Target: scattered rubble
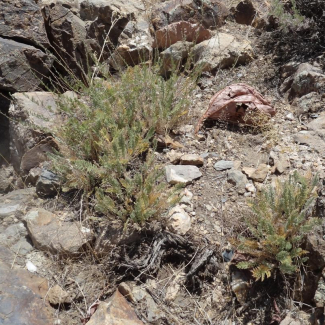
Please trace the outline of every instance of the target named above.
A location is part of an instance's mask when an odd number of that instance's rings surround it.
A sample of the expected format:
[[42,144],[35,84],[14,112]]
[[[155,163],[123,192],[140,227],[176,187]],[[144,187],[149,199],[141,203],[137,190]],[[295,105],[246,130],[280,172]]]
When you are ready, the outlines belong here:
[[[312,58],[298,56],[280,67],[272,50],[268,52],[260,45],[260,35],[279,31],[277,24],[266,20],[265,4],[250,0],[233,1],[169,0],[153,5],[143,1],[97,0],[14,0],[1,2],[0,37],[0,95],[6,100],[0,100],[2,138],[0,180],[0,323],[9,324],[120,324],[197,323],[218,324],[227,319],[234,323],[239,319],[252,325],[272,322],[282,325],[322,324],[325,301],[325,247],[323,226],[306,237],[305,249],[309,252],[308,266],[300,271],[303,287],[292,290],[295,303],[287,310],[287,294],[275,285],[280,278],[253,283],[249,270],[237,270],[232,262],[238,252],[230,243],[239,234],[244,234],[247,228],[243,221],[248,198],[254,200],[260,190],[289,176],[293,171],[318,173],[322,181],[325,176],[325,130],[324,99],[325,79],[323,54]],[[75,191],[60,193],[60,178],[52,172],[47,154],[60,149],[60,142],[54,139],[55,128],[68,117],[57,104],[58,96],[49,85],[57,82],[58,72],[66,77],[68,70],[73,73],[68,82],[58,82],[61,93],[75,77],[88,84],[88,74],[97,79],[110,74],[115,78],[128,66],[149,65],[156,59],[162,63],[157,72],[166,81],[175,70],[184,73],[185,81],[191,68],[199,68],[201,73],[188,106],[189,117],[169,133],[156,135],[158,147],[155,153],[157,168],[165,167],[166,182],[185,186],[176,205],[159,218],[140,226],[126,223],[110,215],[107,229],[103,226],[107,220],[101,215],[87,209],[84,202],[92,196]],[[273,135],[252,128],[260,112],[271,124]],[[324,190],[320,188],[316,208],[319,218],[325,215]],[[287,52],[291,45],[282,37],[275,46],[279,46]],[[63,95],[72,98],[80,95],[70,91]],[[97,66],[103,62],[106,70],[101,74]],[[95,243],[102,236],[100,249],[94,249]],[[205,129],[199,130],[206,120],[215,120],[213,125],[207,121]],[[316,44],[319,36],[316,32],[311,41]],[[301,305],[311,308],[301,312]],[[255,294],[261,288],[261,297]]]

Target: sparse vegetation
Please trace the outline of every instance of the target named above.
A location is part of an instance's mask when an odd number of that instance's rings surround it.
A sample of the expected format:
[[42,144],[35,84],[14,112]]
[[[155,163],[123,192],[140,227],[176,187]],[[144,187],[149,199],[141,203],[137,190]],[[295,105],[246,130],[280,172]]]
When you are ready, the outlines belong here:
[[125,222],[129,220],[142,223],[150,218],[159,216],[165,208],[173,204],[174,200],[173,193],[162,180],[162,170],[155,160],[155,134],[164,134],[177,125],[181,119],[183,122],[187,112],[188,99],[194,84],[193,79],[175,74],[166,81],[155,72],[156,66],[151,67],[143,65],[124,70],[119,79],[110,78],[106,81],[95,79],[91,85],[83,90],[84,95],[80,99],[68,100],[62,97],[60,101],[60,106],[66,117],[66,123],[56,131],[56,136],[60,144],[61,150],[59,154],[54,156],[54,168],[61,176],[67,189],[78,189],[83,191],[84,195],[97,211],[111,218],[120,218]]
[[262,191],[255,200],[250,203],[252,213],[248,221],[246,220],[251,237],[240,237],[237,243],[239,252],[249,256],[250,260],[239,262],[236,266],[241,269],[251,269],[255,279],[263,281],[266,277],[270,277],[273,272],[280,271],[281,275],[292,274],[297,271],[302,264],[308,260],[307,251],[302,249],[302,245],[305,235],[311,231],[318,222],[317,218],[311,217],[311,211],[314,205],[317,193],[318,178],[309,176],[304,177],[295,172],[284,183],[278,182],[274,188],[271,187],[267,190]]
[[302,15],[301,14],[297,8],[296,2],[295,0],[291,0],[286,4],[282,3],[284,2],[280,0],[273,0],[269,14],[269,15],[275,17],[277,20],[281,29],[287,30],[290,27],[296,27],[300,25],[304,20],[304,16]]

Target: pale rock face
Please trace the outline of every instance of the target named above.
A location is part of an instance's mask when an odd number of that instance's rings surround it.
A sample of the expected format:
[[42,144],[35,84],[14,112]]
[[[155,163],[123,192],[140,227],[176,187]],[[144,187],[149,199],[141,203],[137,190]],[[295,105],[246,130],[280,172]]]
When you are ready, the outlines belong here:
[[170,184],[186,184],[186,185],[190,183],[194,180],[200,178],[202,175],[198,167],[189,165],[184,166],[180,165],[178,166],[170,165],[169,165],[165,167],[165,169],[167,182]]
[[[26,152],[35,147],[41,140],[34,134],[42,134],[42,131],[47,130],[51,130],[61,122],[56,102],[57,96],[50,92],[25,92],[23,93],[15,93],[13,96],[13,100],[9,108],[10,123],[9,127],[10,137],[11,162],[18,173],[20,172],[20,167],[22,159]],[[39,132],[34,132],[36,128]],[[31,155],[35,157],[35,154]]]
[[251,178],[251,177],[254,173],[256,170],[255,168],[249,167],[243,167],[242,172],[250,178]]
[[168,217],[169,215],[168,224],[168,228],[172,231],[178,234],[183,235],[184,235],[190,230],[191,226],[191,220],[190,216],[186,213],[184,209],[179,206],[176,206],[169,212]]
[[187,155],[183,155],[180,159],[180,164],[183,165],[188,165],[203,166],[204,161],[202,157],[201,157],[197,154],[185,154]]
[[193,48],[193,52],[196,63],[196,65],[201,67],[205,71],[213,71],[219,68],[224,69],[232,66],[235,64],[246,64],[250,62],[254,59],[254,52],[249,42],[245,40],[237,41],[234,36],[224,33],[218,33],[218,35],[208,40],[204,41],[197,45]]
[[78,254],[83,245],[90,241],[93,236],[90,232],[80,227],[78,222],[60,222],[56,215],[44,209],[36,208],[28,212],[24,219],[26,223],[29,234],[35,247],[41,250],[49,251],[53,253],[59,253],[69,255],[73,255]]
[[268,165],[264,164],[260,164],[253,174],[252,173],[251,178],[256,182],[263,182],[267,176],[269,171],[269,169]]

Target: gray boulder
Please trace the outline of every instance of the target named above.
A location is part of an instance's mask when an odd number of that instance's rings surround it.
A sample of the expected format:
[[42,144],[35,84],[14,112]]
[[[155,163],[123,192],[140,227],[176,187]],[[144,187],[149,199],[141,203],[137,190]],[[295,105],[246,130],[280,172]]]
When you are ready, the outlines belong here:
[[291,65],[287,64],[283,69],[283,75],[286,77],[280,88],[281,93],[286,93],[289,99],[292,100],[295,98],[300,97],[313,92],[320,93],[324,93],[325,89],[325,76],[320,68],[314,66],[308,63],[302,63],[298,65],[294,61]]
[[24,219],[30,236],[33,243],[36,248],[54,253],[57,253],[69,255],[74,255],[79,253],[83,245],[89,242],[93,237],[89,229],[84,228],[77,222],[61,222],[55,214],[40,208],[36,208],[28,212]]
[[44,299],[49,289],[47,280],[38,276],[32,274],[26,270],[20,269],[13,269],[8,263],[7,257],[5,260],[0,258],[0,290],[1,294],[0,305],[0,323],[5,324],[43,325],[53,324],[54,315],[51,306]]
[[234,167],[234,163],[233,161],[229,161],[222,160],[218,161],[218,162],[214,164],[214,168],[218,171],[220,171],[230,169]]
[[157,30],[162,28],[172,23],[183,21],[187,21],[194,24],[198,23],[203,25],[206,28],[212,29],[223,25],[229,14],[229,11],[222,1],[216,0],[203,1],[199,0],[198,1],[188,0],[170,0],[162,3],[158,3],[153,9],[151,16],[151,20],[154,28]]
[[297,107],[296,108],[297,115],[309,113],[309,112],[314,113],[321,111],[324,106],[324,100],[322,97],[322,95],[316,92],[311,92],[299,98],[297,98],[293,101],[293,105]]
[[[112,45],[116,45],[119,37],[130,20],[134,19],[137,12],[145,10],[143,3],[139,0],[126,1],[116,0],[84,0],[80,2],[80,19],[92,21],[87,30],[87,34],[88,38],[95,40],[99,43],[100,47],[107,45],[104,41],[110,41]],[[103,50],[108,51],[113,47],[109,46]],[[108,35],[108,39],[105,37]]]
[[236,64],[246,64],[250,62],[254,59],[254,52],[251,46],[249,41],[245,40],[237,41],[234,36],[224,33],[218,33],[215,37],[197,44],[193,49],[193,54],[196,65],[201,67],[202,71],[214,71],[219,68],[224,69],[232,66]]
[[244,194],[246,191],[246,185],[248,182],[248,180],[245,174],[244,174],[240,171],[235,169],[231,169],[227,172],[228,182],[236,186],[236,188],[239,194]]
[[14,183],[16,179],[16,175],[14,170],[12,166],[10,165],[8,166],[6,166],[0,167],[0,194],[3,194],[8,192],[13,189],[14,189]]
[[165,169],[167,182],[170,184],[188,184],[192,182],[192,181],[201,177],[202,175],[198,167],[189,165],[169,165],[165,167]]
[[17,92],[15,91],[32,91],[37,89],[43,80],[50,72],[53,61],[52,57],[36,47],[0,37],[0,90]]
[[31,206],[33,201],[36,197],[35,188],[27,188],[23,189],[17,190],[12,191],[5,195],[0,196],[0,220],[8,217],[12,217],[21,218],[23,211],[26,209],[27,203]]
[[188,57],[194,44],[191,42],[182,41],[178,41],[162,52],[160,53],[161,65],[161,69],[160,73],[164,76],[168,76],[172,71],[177,71],[181,66],[182,62],[184,62]]
[[325,143],[323,139],[315,132],[311,131],[300,131],[299,133],[295,134],[293,138],[296,143],[309,146],[311,148],[317,152],[324,158],[325,156]]
[[[21,170],[21,164],[23,156],[30,150],[39,144],[43,140],[45,132],[50,132],[61,122],[56,102],[58,98],[55,94],[48,92],[29,92],[25,93],[17,93],[13,95],[13,100],[9,108],[10,124],[10,144],[11,162],[15,169],[19,174]],[[30,161],[26,157],[23,168],[30,169],[36,166],[29,165]],[[31,158],[35,158],[33,153],[28,155]]]

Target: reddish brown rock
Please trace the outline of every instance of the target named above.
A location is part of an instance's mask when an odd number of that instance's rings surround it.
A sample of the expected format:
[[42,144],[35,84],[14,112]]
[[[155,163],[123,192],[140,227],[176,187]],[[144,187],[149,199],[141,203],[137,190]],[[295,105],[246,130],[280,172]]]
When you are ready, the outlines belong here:
[[192,24],[188,22],[184,21],[173,23],[163,28],[156,31],[155,36],[155,40],[153,44],[153,48],[167,48],[173,44],[179,41],[184,41],[198,43],[211,38],[211,34],[209,30],[198,24]]
[[135,312],[121,293],[117,290],[110,299],[106,302],[101,302],[97,310],[91,318],[87,325],[140,325],[145,324],[140,320],[139,320]]
[[257,111],[265,114],[269,116],[275,115],[275,108],[258,92],[254,88],[242,83],[238,84],[235,84],[228,86],[213,96],[210,101],[208,108],[199,121],[195,130],[196,134],[206,119],[219,120],[227,121],[233,123],[240,123],[251,124],[251,121],[243,119],[247,112],[252,112]]

